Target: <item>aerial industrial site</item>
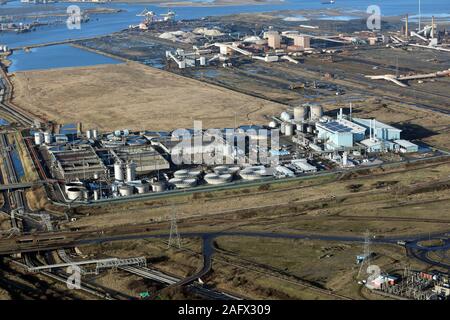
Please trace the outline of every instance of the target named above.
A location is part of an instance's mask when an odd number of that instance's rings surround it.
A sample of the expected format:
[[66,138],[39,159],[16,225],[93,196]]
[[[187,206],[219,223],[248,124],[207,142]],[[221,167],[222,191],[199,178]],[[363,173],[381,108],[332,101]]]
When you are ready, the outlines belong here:
[[386,10],[384,0],[374,7],[364,1],[356,7],[349,1],[264,2],[252,1],[173,2],[19,1],[0,3],[0,139],[2,154],[0,165],[0,300],[450,300],[450,197],[450,5],[444,1],[403,2]]

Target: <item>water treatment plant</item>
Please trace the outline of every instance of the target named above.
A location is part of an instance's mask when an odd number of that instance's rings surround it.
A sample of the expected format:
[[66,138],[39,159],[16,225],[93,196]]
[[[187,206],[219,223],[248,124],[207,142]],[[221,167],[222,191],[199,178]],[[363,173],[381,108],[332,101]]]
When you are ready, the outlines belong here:
[[[31,2],[13,0],[0,4],[0,284],[0,300],[202,300],[218,300],[233,304],[246,300],[449,300],[450,292],[449,270],[450,104],[450,8],[447,2],[422,0],[420,7],[401,1],[395,4],[380,1],[381,16],[366,1],[294,2],[229,1],[162,3],[82,2]],[[80,13],[69,11],[68,5],[76,5]],[[187,303],[182,314],[190,313]],[[80,29],[71,28],[80,21]]]

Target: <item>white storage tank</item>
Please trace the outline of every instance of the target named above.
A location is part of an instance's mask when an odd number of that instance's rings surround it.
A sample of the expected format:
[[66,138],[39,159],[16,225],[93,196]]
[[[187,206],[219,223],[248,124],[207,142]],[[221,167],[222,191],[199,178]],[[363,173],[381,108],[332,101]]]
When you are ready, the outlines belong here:
[[288,136],[292,136],[294,133],[294,128],[293,124],[289,123],[286,123],[285,126],[285,135]]
[[119,194],[122,196],[131,196],[133,193],[133,186],[127,185],[120,185],[118,188]]
[[162,192],[166,190],[166,184],[163,182],[160,181],[152,183],[152,191],[155,192]]
[[67,191],[71,188],[76,188],[83,189],[84,187],[82,182],[68,182],[70,183],[66,183],[64,187],[65,192],[67,193]]
[[84,189],[75,187],[72,187],[67,189],[66,193],[69,200],[80,200],[84,197],[83,196]]
[[277,127],[277,125],[275,121],[271,121],[270,123],[269,121],[269,127],[272,128],[272,129]]
[[307,115],[307,107],[303,106],[298,106],[294,108],[294,121],[299,122],[305,120]]
[[126,168],[126,181],[129,182],[134,181],[136,176],[136,165],[135,163],[131,161],[132,162],[127,163]]
[[44,140],[45,144],[51,144],[52,138],[51,133],[49,132],[44,132]]
[[149,184],[145,183],[141,184],[139,184],[135,185],[135,187],[137,191],[138,194],[142,194],[150,192],[149,191]]
[[122,164],[120,162],[116,162],[114,165],[114,176],[116,181],[123,181],[124,179],[124,175],[122,167]]
[[280,130],[281,134],[285,134],[286,128],[286,124],[284,121],[282,124],[281,122]]
[[323,110],[322,106],[318,105],[313,105],[311,106],[310,107],[310,116],[311,120],[316,120],[316,121],[320,119],[323,115]]
[[42,144],[43,136],[41,132],[35,132],[34,135],[34,141],[36,145],[40,145]]
[[86,133],[86,138],[88,139],[92,139],[92,131],[91,130],[87,130]]
[[92,132],[92,138],[96,140],[97,138],[98,140],[98,130],[97,129],[93,129]]

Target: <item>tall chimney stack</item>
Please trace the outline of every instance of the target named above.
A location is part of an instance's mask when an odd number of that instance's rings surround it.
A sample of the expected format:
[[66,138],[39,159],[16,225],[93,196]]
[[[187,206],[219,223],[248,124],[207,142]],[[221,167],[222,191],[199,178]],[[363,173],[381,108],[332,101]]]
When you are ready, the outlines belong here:
[[431,34],[431,38],[434,38],[435,36],[435,18],[436,17],[432,16],[432,25]]
[[408,23],[408,21],[409,17],[407,13],[406,15],[405,22],[405,35],[408,39],[409,36]]

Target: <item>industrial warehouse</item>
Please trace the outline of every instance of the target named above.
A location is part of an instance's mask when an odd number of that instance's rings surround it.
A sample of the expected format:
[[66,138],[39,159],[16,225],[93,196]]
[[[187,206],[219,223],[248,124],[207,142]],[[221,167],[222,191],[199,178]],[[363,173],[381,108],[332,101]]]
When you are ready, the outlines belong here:
[[[205,137],[209,142],[208,130],[183,130],[191,134],[187,144],[180,146],[178,137],[174,136],[175,132],[131,132],[127,129],[106,133],[99,133],[97,129],[65,133],[63,126],[58,133],[34,131],[35,147],[52,178],[60,182],[61,200],[65,202],[106,201],[137,195],[141,196],[181,189],[251,182],[318,174],[326,172],[399,161],[418,153],[433,155],[431,148],[401,139],[401,130],[373,119],[353,118],[351,104],[346,115],[341,107],[334,117],[324,114],[321,105],[308,104],[291,108],[276,116],[266,125],[256,125],[216,130],[220,135],[220,143],[205,142]],[[200,155],[201,162],[174,162],[176,155],[184,159],[193,160]],[[213,157],[219,155],[222,161],[209,163],[203,161],[205,156]],[[268,157],[263,159],[263,151]],[[202,141],[196,146],[195,141]],[[243,144],[238,141],[248,142]]]

